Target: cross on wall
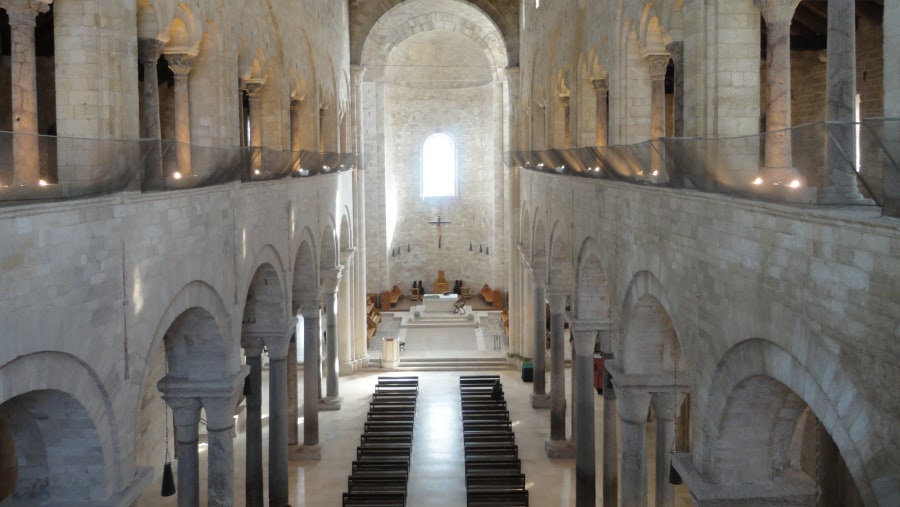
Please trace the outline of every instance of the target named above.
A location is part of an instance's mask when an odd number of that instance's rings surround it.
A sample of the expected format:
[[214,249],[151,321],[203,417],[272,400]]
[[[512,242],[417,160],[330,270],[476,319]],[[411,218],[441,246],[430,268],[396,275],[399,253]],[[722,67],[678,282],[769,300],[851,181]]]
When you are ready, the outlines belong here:
[[437,226],[438,236],[438,247],[440,250],[442,243],[442,225],[448,225],[452,222],[446,221],[442,221],[441,217],[442,216],[438,215],[437,220],[433,220],[428,222],[428,224]]

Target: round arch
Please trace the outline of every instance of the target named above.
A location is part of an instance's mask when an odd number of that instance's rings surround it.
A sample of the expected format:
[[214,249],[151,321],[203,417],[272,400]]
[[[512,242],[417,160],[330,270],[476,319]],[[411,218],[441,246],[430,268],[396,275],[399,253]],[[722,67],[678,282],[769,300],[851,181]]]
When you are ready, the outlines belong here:
[[575,283],[575,300],[574,309],[578,319],[607,319],[611,317],[610,293],[609,284],[599,252],[598,246],[593,238],[587,238],[583,242],[578,256]]

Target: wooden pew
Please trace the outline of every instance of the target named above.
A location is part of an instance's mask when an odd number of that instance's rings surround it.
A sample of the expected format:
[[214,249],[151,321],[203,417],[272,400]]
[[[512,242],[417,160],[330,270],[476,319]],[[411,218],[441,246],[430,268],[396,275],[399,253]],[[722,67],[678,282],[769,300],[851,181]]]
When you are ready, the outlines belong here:
[[525,490],[525,475],[520,473],[512,473],[508,474],[500,473],[479,474],[475,473],[473,474],[466,474],[466,486],[468,490]]
[[409,473],[410,462],[408,458],[404,459],[374,459],[354,460],[352,463],[352,473],[363,472],[381,472],[386,473],[391,472]]
[[528,490],[509,490],[487,491],[473,490],[475,491],[467,491],[467,507],[526,507],[529,505],[528,500]]
[[342,499],[342,507],[372,506],[387,507],[404,507],[406,503],[406,492],[344,492]]
[[377,432],[373,433],[364,433],[361,437],[361,444],[378,443],[412,443],[413,436],[412,432]]
[[465,444],[474,443],[504,443],[515,444],[515,434],[511,432],[503,433],[505,432],[468,432],[464,434],[464,440]]
[[408,432],[412,433],[414,424],[411,422],[393,422],[371,421],[364,422],[364,433],[393,432]]
[[357,461],[361,460],[367,457],[378,457],[384,459],[408,458],[411,451],[411,444],[391,443],[367,443],[357,447]]
[[406,492],[408,477],[404,474],[400,476],[390,476],[382,475],[378,476],[362,474],[354,474],[348,477],[348,492],[354,492],[369,491],[374,492],[391,491]]

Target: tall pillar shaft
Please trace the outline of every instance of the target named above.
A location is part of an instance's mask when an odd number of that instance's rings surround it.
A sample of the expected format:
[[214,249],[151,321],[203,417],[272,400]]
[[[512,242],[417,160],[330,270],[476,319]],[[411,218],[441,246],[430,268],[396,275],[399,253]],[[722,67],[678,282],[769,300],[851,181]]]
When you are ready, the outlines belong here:
[[620,506],[625,507],[645,507],[647,503],[647,468],[645,427],[650,398],[649,394],[631,389],[624,389],[619,392],[619,411],[621,422],[620,434],[621,438],[621,467],[620,471],[621,483],[621,490]]
[[326,397],[332,400],[338,400],[340,395],[339,386],[338,338],[337,334],[337,313],[338,295],[335,291],[331,293],[326,293],[324,298],[326,311],[326,365],[327,370],[326,385]]
[[791,127],[791,87],[790,26],[793,13],[793,5],[781,5],[776,1],[770,0],[769,4],[762,10],[766,21],[767,45],[766,68],[768,104],[766,116],[765,163],[766,168],[792,168],[791,133],[788,129]]
[[855,113],[856,91],[855,10],[855,0],[830,0],[827,4],[828,17],[826,81],[826,119],[828,123],[828,134],[826,160],[826,184],[819,195],[819,201],[826,203],[844,203],[862,200],[857,187],[855,165]]
[[177,501],[178,507],[194,507],[198,505],[200,496],[199,481],[198,437],[201,406],[199,400],[192,398],[169,398],[164,394],[166,401],[172,409],[173,413],[177,450]]
[[609,371],[604,371],[604,390],[603,395],[604,399],[603,416],[603,469],[602,480],[603,496],[603,506],[608,507],[618,507],[618,488],[619,480],[618,476],[617,433],[617,404],[614,390],[609,381]]
[[233,451],[234,399],[231,394],[227,396],[208,398],[204,398],[203,403],[207,418],[208,452],[208,482],[207,486],[208,506],[213,507],[232,507],[234,503],[234,458]]
[[675,41],[666,45],[666,49],[672,59],[674,72],[673,79],[673,133],[674,137],[685,137],[684,124],[684,72],[683,49],[684,45],[683,41]]
[[318,306],[313,303],[304,306],[304,355],[303,382],[304,446],[312,447],[318,445],[319,441],[318,409],[319,393],[318,389],[319,381],[319,317]]
[[11,67],[13,140],[13,185],[37,185],[40,177],[38,125],[35,41],[36,16],[49,9],[48,3],[30,0],[3,0],[0,4],[8,12],[11,34]]
[[593,377],[593,353],[597,331],[588,327],[582,329],[577,320],[571,326],[573,335],[575,372],[573,387],[574,410],[573,417],[576,421],[574,437],[576,441],[576,507],[594,507],[596,503],[595,417],[594,408],[594,396],[592,387]]
[[[159,39],[139,39],[138,44],[139,59],[142,65],[144,78],[142,90],[140,136],[145,139],[161,140],[159,92],[159,88],[157,68],[158,61],[163,44]],[[162,170],[161,144],[157,142],[147,154],[145,181],[161,182],[164,177]]]
[[566,412],[566,403],[564,357],[564,325],[565,295],[560,293],[553,293],[549,295],[550,309],[550,321],[551,327],[550,332],[551,388],[550,439],[557,441],[565,440],[566,436],[565,420]]
[[571,147],[571,109],[570,105],[571,103],[569,95],[562,95],[560,98],[563,110],[563,119],[564,123],[563,128],[563,148],[567,149]]
[[179,171],[184,175],[189,175],[191,171],[191,136],[190,113],[189,82],[189,76],[192,66],[193,55],[186,53],[174,53],[165,55],[169,66],[174,75],[174,104],[175,138],[177,143],[176,154]]
[[286,354],[279,357],[272,357],[270,348],[270,361],[269,365],[270,387],[269,391],[270,399],[269,446],[269,507],[282,507],[288,504],[288,448],[287,393],[287,367]]
[[252,175],[259,175],[262,168],[262,109],[261,94],[266,81],[262,80],[248,80],[243,83],[243,89],[247,94],[249,110],[249,128],[250,132],[248,143],[252,150],[251,162],[250,167]]
[[591,80],[594,88],[596,97],[595,118],[595,142],[596,146],[607,146],[608,117],[608,105],[607,100],[609,87],[607,76],[599,76]]
[[665,78],[669,57],[665,54],[652,54],[647,57],[649,61],[651,85],[651,111],[650,134],[651,141],[650,168],[654,172],[663,170],[664,161],[663,154],[664,146],[660,139],[665,137],[665,115],[666,111],[665,94]]
[[262,400],[261,369],[262,371],[261,347],[257,346],[247,347],[247,363],[250,368],[248,379],[250,392],[246,397],[247,416],[246,431],[246,483],[245,502],[248,507],[262,507],[264,503],[262,430],[261,412]]
[[546,397],[545,372],[546,368],[545,359],[546,321],[545,298],[545,288],[541,280],[533,280],[533,302],[534,322],[533,329],[534,337],[533,382],[532,404],[536,408],[546,406]]
[[298,152],[301,150],[301,131],[300,112],[302,104],[302,100],[297,98],[292,97],[290,103],[290,127],[291,151]]
[[656,507],[674,507],[675,501],[675,494],[673,486],[669,483],[668,478],[675,435],[676,397],[673,393],[654,393],[652,397],[653,408],[656,419],[656,458],[655,495]]
[[295,445],[299,443],[298,402],[298,386],[297,349],[297,340],[296,333],[290,342],[286,360],[287,370],[287,408],[288,430],[288,445]]

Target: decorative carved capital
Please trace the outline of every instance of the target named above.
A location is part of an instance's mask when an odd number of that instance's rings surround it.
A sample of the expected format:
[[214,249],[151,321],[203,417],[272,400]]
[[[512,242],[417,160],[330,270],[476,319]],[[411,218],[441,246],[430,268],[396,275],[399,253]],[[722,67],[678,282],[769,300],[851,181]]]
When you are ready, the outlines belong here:
[[0,7],[7,11],[11,27],[15,28],[15,26],[32,27],[36,27],[36,15],[43,13],[48,12],[50,8],[50,0],[1,0]]
[[166,53],[165,57],[169,67],[176,77],[187,77],[191,72],[194,55],[189,53]]
[[676,68],[682,65],[683,59],[684,46],[683,41],[675,41],[666,45],[666,49],[668,52]]
[[608,93],[609,87],[608,79],[604,76],[605,77],[592,77],[591,82],[594,89],[598,96]]
[[645,57],[648,61],[651,81],[664,80],[669,59],[670,59],[668,54],[650,54]]
[[138,55],[139,61],[143,64],[156,64],[161,53],[164,43],[156,38],[142,38],[138,40]]
[[241,85],[241,89],[247,93],[249,98],[254,99],[258,99],[261,95],[263,89],[266,83],[266,79],[257,78],[248,79],[242,80]]

